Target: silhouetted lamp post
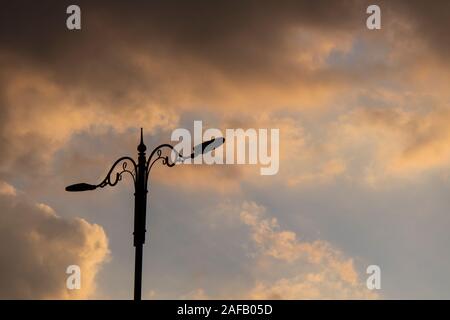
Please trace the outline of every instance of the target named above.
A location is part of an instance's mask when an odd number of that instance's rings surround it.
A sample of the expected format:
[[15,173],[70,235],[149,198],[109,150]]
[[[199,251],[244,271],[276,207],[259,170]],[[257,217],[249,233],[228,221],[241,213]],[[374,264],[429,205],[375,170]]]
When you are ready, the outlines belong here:
[[[133,179],[135,188],[134,233],[134,245],[136,249],[135,260],[134,300],[141,300],[142,278],[142,267],[143,245],[145,241],[146,221],[147,188],[150,170],[157,161],[161,160],[163,164],[172,167],[178,162],[182,162],[189,158],[193,159],[197,156],[211,151],[224,143],[225,139],[223,137],[212,139],[194,147],[193,151],[190,156],[184,157],[180,154],[170,144],[163,144],[155,148],[147,159],[146,156],[146,147],[143,141],[143,131],[141,128],[141,134],[140,143],[137,148],[138,152],[138,160],[137,164],[131,157],[121,157],[115,162],[103,181],[97,185],[93,185],[85,183],[74,184],[66,187],[66,191],[73,192],[77,192],[93,190],[107,186],[114,186],[121,180],[124,173],[130,174]],[[161,151],[165,148],[175,152],[176,158],[169,161],[169,155],[164,156]],[[114,177],[115,168],[121,163],[121,170]],[[128,162],[133,166],[130,170],[128,167]]]

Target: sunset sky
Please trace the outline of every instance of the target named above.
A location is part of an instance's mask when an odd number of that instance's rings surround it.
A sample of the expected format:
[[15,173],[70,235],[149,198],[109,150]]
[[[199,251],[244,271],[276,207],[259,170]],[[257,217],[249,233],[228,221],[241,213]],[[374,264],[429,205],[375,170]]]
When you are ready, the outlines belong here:
[[[368,299],[425,298],[450,299],[450,1],[382,1],[246,1],[24,1],[1,3],[0,23],[0,299],[132,299],[134,263],[133,230],[133,186],[126,178],[115,187],[77,194],[65,192],[64,187],[75,182],[99,183],[115,160],[124,155],[136,156],[141,126],[148,149],[169,141],[175,128],[193,129],[194,120],[202,120],[205,128],[278,128],[280,132],[280,170],[276,176],[260,176],[259,165],[159,166],[153,169],[149,188],[146,243],[144,247],[143,299],[279,298],[284,299]],[[82,30],[71,31],[66,28],[66,7],[72,3],[81,6]],[[366,29],[366,7],[371,4],[381,6],[382,30]],[[82,290],[66,289],[67,265],[80,265],[82,273]],[[366,289],[366,269],[370,265],[381,266],[381,290]]]

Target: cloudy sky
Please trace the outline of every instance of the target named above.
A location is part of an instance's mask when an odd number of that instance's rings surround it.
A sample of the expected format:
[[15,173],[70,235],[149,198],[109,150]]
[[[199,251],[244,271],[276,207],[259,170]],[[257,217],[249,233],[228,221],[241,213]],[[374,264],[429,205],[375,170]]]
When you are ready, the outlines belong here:
[[[82,31],[69,31],[66,27],[66,7],[74,1],[18,1],[1,4],[0,26],[0,298],[53,298],[128,299],[132,297],[134,262],[132,242],[133,214],[133,192],[130,180],[99,191],[74,194],[63,191],[66,184],[100,181],[114,160],[123,155],[135,156],[140,127],[144,128],[147,148],[170,141],[171,132],[177,128],[193,129],[193,120],[202,120],[206,128],[280,128],[280,172],[275,176],[260,176],[258,166],[183,166],[154,168],[151,179],[143,273],[143,296],[147,299],[180,298],[283,298],[287,299],[334,298],[450,298],[450,234],[450,126],[449,1],[318,1],[76,1],[82,11]],[[82,290],[66,290],[66,267],[72,264],[82,267]],[[382,9],[382,30],[366,29],[367,5],[377,3]],[[371,291],[366,288],[366,267],[373,264],[381,267],[382,290]]]

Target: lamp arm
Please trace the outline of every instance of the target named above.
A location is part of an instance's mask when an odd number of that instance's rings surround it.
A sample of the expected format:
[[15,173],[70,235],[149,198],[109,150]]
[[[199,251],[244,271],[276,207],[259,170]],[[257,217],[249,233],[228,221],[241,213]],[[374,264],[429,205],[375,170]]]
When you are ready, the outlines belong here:
[[[153,166],[158,160],[162,160],[162,164],[171,167],[175,166],[175,164],[179,162],[183,162],[185,158],[184,158],[182,154],[175,150],[173,146],[169,144],[161,144],[153,150],[148,158],[146,166],[147,170],[147,180],[149,175],[149,174]],[[175,152],[177,157],[174,162],[170,161],[169,162],[169,157],[168,155],[164,156],[162,154],[162,150],[163,148],[167,148]]]
[[[115,186],[118,182],[122,180],[122,176],[125,172],[131,175],[133,179],[134,183],[135,186],[136,184],[136,178],[137,166],[136,162],[130,157],[126,156],[120,158],[114,163],[109,171],[103,181],[96,186],[102,188],[108,185],[111,186]],[[122,169],[121,171],[116,173],[115,178],[114,176],[113,180],[111,176],[114,171],[117,165],[122,162]],[[131,170],[127,168],[128,164],[128,160],[133,166]]]

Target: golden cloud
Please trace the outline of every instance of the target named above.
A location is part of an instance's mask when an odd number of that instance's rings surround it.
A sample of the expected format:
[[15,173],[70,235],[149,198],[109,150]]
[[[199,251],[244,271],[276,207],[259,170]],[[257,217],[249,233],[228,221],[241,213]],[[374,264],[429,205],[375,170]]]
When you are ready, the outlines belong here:
[[[258,251],[256,269],[263,268],[255,271],[260,276],[255,286],[249,291],[248,296],[253,299],[357,299],[377,298],[377,294],[366,289],[364,281],[360,280],[352,259],[344,256],[341,252],[326,241],[318,240],[312,242],[300,241],[295,232],[281,229],[276,218],[268,218],[265,208],[253,202],[244,202],[240,211],[240,220],[250,228],[250,235]],[[284,276],[278,279],[264,280],[263,276],[266,271],[274,275],[277,269],[285,267],[286,263],[291,271],[290,277]],[[271,258],[267,261],[265,257]]]
[[[79,218],[69,219],[58,216],[48,205],[31,203],[23,194],[11,192],[14,188],[3,182],[0,194],[0,258],[2,262],[0,268],[0,281],[2,285],[0,289],[0,297],[4,299],[83,299],[96,297],[96,276],[101,266],[108,259],[108,240],[102,227]],[[67,276],[66,271],[69,265],[79,265],[81,272],[81,288],[77,290],[69,290],[66,286]]]

